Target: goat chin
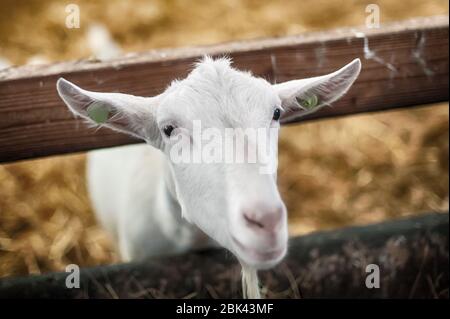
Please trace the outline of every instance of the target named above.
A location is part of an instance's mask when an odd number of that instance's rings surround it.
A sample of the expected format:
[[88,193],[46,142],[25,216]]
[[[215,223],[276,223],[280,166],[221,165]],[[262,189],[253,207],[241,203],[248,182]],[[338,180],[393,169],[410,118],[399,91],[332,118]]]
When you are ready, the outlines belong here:
[[242,282],[243,298],[246,299],[261,299],[261,295],[260,290],[258,277],[256,268],[246,265],[243,263],[241,263],[242,269]]

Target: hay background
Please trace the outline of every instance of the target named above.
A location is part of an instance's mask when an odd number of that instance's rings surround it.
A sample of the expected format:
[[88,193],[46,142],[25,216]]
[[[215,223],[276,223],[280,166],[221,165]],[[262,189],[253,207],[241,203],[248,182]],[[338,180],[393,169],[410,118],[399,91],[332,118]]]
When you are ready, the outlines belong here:
[[[281,191],[289,210],[291,234],[296,234],[357,224],[364,224],[429,211],[448,211],[448,103],[437,106],[385,113],[361,115],[282,128],[279,159],[279,182]],[[448,2],[439,0],[431,1],[356,1],[292,0],[280,2],[260,1],[166,1],[160,0],[112,1],[71,1],[81,6],[81,30],[64,28],[66,1],[3,1],[0,5],[0,57],[5,57],[15,64],[23,64],[32,59],[45,59],[51,61],[85,58],[91,55],[85,36],[86,28],[90,23],[99,22],[105,24],[124,51],[140,51],[158,47],[192,45],[266,36],[278,36],[334,27],[364,24],[365,6],[374,2],[380,4],[382,22],[426,15],[448,14]],[[87,197],[84,174],[85,158],[83,153],[4,165],[0,165],[0,277],[61,270],[70,262],[85,266],[117,262],[117,256],[107,236],[96,223]]]

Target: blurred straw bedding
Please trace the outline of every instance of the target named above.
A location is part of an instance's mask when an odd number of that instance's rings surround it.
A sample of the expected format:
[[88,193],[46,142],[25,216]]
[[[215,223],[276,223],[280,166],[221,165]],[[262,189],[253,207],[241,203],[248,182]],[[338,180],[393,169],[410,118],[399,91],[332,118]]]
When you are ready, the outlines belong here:
[[[291,234],[298,234],[356,224],[365,224],[416,213],[448,210],[448,147],[449,117],[448,103],[435,106],[376,114],[369,114],[286,127],[282,129],[279,159],[279,185],[289,211]],[[204,44],[265,36],[278,36],[334,27],[364,24],[365,6],[374,2],[380,5],[382,22],[427,15],[448,14],[448,1],[335,1],[313,0],[273,2],[267,1],[165,1],[161,0],[145,1],[71,1],[81,6],[81,29],[64,29],[66,1],[7,1],[0,3],[0,58],[5,58],[15,64],[85,58],[93,56],[86,39],[85,27],[93,23],[103,23],[124,52],[140,51],[158,47]],[[85,266],[114,263],[118,258],[107,236],[97,224],[91,210],[85,184],[85,155],[79,154],[0,165],[0,277],[61,270],[70,262]]]

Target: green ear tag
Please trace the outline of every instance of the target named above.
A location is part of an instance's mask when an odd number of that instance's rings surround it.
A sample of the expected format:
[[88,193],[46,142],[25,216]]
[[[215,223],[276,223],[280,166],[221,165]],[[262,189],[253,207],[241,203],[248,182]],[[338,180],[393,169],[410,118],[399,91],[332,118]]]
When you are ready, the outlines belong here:
[[296,97],[296,99],[300,106],[304,108],[305,109],[310,110],[317,106],[319,104],[319,100],[317,95],[313,94],[309,96],[305,96],[304,98]]
[[90,105],[87,109],[87,113],[90,119],[91,119],[97,123],[97,124],[101,124],[106,122],[109,116],[109,112],[106,106],[99,102],[94,102],[94,103]]

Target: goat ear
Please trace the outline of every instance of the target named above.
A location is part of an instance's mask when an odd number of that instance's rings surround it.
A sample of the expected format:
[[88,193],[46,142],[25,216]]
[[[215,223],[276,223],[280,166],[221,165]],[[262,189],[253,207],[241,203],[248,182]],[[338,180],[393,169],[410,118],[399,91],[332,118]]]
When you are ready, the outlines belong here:
[[273,85],[278,94],[282,102],[282,106],[287,112],[284,113],[282,120],[295,117],[296,118],[315,112],[321,108],[334,102],[345,94],[359,75],[361,68],[361,63],[359,59],[355,59],[344,67],[330,74],[322,76],[298,80],[295,80]]
[[144,140],[151,144],[155,145],[160,138],[159,130],[157,126],[155,117],[157,105],[155,98],[149,98],[117,93],[106,93],[94,92],[85,90],[62,78],[57,81],[57,90],[61,98],[73,113],[85,119],[90,124],[97,126],[104,126],[119,132],[125,133]]

